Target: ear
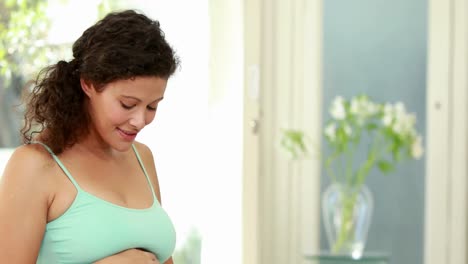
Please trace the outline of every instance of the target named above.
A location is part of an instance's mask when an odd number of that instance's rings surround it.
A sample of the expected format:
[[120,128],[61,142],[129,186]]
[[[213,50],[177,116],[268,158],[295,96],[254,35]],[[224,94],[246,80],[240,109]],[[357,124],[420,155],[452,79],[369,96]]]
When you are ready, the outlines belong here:
[[81,87],[85,94],[89,97],[90,97],[94,94],[95,90],[93,85],[85,80],[86,79],[80,78],[80,81]]

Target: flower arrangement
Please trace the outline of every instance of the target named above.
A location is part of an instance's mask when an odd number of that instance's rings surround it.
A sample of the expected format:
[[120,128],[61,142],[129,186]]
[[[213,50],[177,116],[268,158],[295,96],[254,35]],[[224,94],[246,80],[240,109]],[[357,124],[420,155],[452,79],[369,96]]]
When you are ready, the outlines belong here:
[[[414,113],[407,113],[404,104],[400,102],[393,104],[381,104],[371,101],[367,96],[361,95],[347,101],[341,97],[336,97],[331,104],[330,112],[331,118],[325,128],[324,132],[326,140],[332,152],[325,164],[332,181],[340,181],[350,185],[359,185],[363,184],[371,169],[375,166],[384,174],[394,170],[396,164],[404,159],[418,159],[423,155],[422,138],[415,129],[416,117]],[[362,137],[366,132],[369,139],[366,160],[355,168],[352,167],[354,163],[353,154],[359,147]],[[341,162],[343,168],[345,179],[338,179],[335,171],[333,169],[332,164],[340,155],[344,155],[345,162]]]
[[[367,95],[360,95],[347,100],[340,96],[334,98],[330,106],[329,113],[330,117],[326,122],[323,133],[329,154],[322,159],[325,168],[332,184],[324,196],[322,207],[330,207],[330,200],[337,208],[323,208],[325,225],[333,253],[348,253],[359,256],[364,249],[366,230],[362,234],[362,226],[368,227],[372,205],[363,205],[366,207],[359,207],[359,200],[368,199],[360,194],[361,190],[372,169],[376,168],[384,174],[394,171],[397,164],[406,159],[419,159],[423,155],[422,138],[415,128],[416,118],[415,113],[408,113],[403,103],[399,102],[394,104],[373,102]],[[308,153],[308,141],[306,136],[301,130],[284,130],[281,145],[296,159]],[[332,192],[338,192],[337,196],[327,201],[325,197]],[[368,216],[355,215],[361,213],[367,211]],[[364,220],[356,220],[360,217]]]

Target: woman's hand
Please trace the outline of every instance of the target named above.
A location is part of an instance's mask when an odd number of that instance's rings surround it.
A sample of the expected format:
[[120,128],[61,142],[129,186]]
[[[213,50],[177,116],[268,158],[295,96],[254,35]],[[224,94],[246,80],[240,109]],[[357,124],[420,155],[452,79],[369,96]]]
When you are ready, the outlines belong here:
[[99,260],[93,264],[109,264],[107,263],[114,264],[161,264],[153,253],[138,249],[129,249],[116,254],[106,258]]

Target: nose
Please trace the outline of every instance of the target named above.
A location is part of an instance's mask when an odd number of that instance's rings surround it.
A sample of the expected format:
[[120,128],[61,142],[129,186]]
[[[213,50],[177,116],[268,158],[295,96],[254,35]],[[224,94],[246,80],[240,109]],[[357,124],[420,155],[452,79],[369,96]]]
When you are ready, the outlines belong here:
[[146,124],[145,112],[143,111],[136,111],[131,117],[129,121],[129,124],[134,127],[138,130],[141,130]]

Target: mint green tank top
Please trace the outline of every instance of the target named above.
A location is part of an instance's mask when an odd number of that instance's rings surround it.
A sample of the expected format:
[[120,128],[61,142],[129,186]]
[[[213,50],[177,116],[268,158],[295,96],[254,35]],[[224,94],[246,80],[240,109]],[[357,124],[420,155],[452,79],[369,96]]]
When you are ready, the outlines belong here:
[[153,203],[151,207],[144,209],[133,209],[117,205],[99,198],[81,189],[75,180],[56,155],[52,152],[50,148],[42,143],[36,142],[44,146],[51,154],[54,159],[77,189],[77,194],[71,205],[64,214],[47,224],[36,264],[89,264],[128,249],[137,248],[154,253],[162,264],[169,259],[175,249],[175,229],[168,215],[159,204],[147,172],[135,146],[132,145],[134,152],[152,190],[153,198]]

